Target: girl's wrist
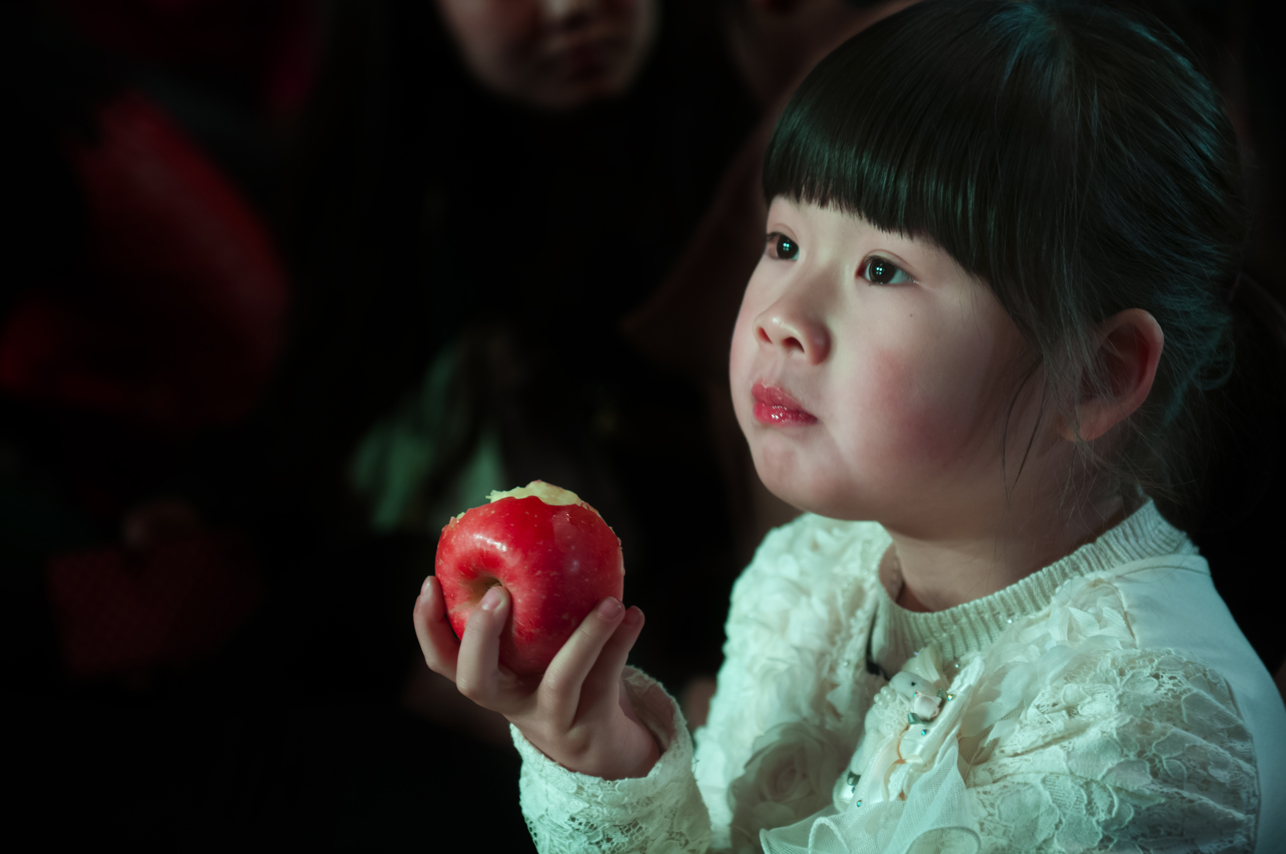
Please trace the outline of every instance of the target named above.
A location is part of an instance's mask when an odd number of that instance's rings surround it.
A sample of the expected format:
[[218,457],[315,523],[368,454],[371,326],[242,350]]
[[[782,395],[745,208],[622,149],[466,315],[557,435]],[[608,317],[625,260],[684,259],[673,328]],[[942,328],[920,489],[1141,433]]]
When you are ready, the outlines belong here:
[[577,756],[560,757],[556,751],[551,751],[519,727],[525,738],[547,758],[567,770],[610,781],[646,777],[659,760],[662,750],[658,741],[651,731],[640,723],[627,720],[628,728],[616,739],[612,739],[607,748],[584,752]]
[[640,760],[632,765],[625,764],[624,772],[604,779],[630,779],[646,777],[659,760],[662,752],[660,745],[654,734],[645,726],[636,722],[631,722],[636,724],[642,732],[644,739],[644,750]]
[[568,768],[588,775],[611,781],[646,777],[659,760],[662,751],[653,734],[644,726],[630,722],[639,728],[631,732],[621,741],[614,742],[607,756],[600,761],[594,761],[586,764],[584,768]]

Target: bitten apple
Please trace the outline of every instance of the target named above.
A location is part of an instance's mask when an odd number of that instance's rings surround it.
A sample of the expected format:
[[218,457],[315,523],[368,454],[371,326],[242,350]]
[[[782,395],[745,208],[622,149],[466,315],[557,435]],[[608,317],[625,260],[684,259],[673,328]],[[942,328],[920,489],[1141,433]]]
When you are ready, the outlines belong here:
[[604,597],[623,597],[624,568],[620,541],[595,510],[572,492],[537,480],[526,487],[490,494],[490,503],[457,515],[444,527],[436,552],[435,571],[443,592],[448,618],[457,636],[463,637],[466,622],[489,588],[499,585],[509,590],[512,612],[500,640],[499,662],[518,674],[542,673],[571,634]]

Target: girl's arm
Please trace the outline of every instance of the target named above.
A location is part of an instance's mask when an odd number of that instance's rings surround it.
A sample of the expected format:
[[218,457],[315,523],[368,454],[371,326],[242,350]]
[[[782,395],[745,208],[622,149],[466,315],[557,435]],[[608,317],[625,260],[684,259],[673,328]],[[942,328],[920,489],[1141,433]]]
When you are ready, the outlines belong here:
[[633,854],[637,852],[664,852],[668,854],[704,854],[710,846],[710,822],[694,779],[692,743],[678,705],[656,681],[627,667],[624,680],[638,716],[656,736],[662,751],[659,760],[646,777],[611,781],[566,771],[543,755],[514,728],[514,741],[523,760],[519,786],[522,811],[537,849],[542,854]]
[[1063,850],[1126,850],[1152,852],[1256,850],[1256,817],[1261,807],[1253,742],[1226,680],[1206,666],[1162,650],[1125,650],[1076,657],[1064,674],[1050,680],[1018,718],[1018,726],[990,746],[988,758],[972,768],[966,779],[984,850],[1001,854]]
[[638,608],[626,613],[615,600],[604,600],[567,642],[543,675],[523,679],[498,666],[498,638],[508,612],[508,596],[501,594],[475,611],[458,643],[445,617],[445,608],[437,579],[427,579],[413,615],[416,629],[428,666],[454,680],[464,696],[507,717],[523,762],[520,784],[521,807],[538,851],[544,854],[609,854],[648,851],[700,854],[708,848],[709,820],[692,776],[692,745],[678,707],[659,685],[623,666],[643,620]]

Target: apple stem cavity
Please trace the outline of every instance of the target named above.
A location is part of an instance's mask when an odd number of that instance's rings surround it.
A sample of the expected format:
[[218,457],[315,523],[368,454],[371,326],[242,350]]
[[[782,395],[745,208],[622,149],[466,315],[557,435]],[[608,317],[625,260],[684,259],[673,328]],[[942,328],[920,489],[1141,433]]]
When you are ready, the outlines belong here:
[[473,585],[478,599],[481,599],[492,587],[505,587],[504,583],[495,576],[484,571],[479,571]]

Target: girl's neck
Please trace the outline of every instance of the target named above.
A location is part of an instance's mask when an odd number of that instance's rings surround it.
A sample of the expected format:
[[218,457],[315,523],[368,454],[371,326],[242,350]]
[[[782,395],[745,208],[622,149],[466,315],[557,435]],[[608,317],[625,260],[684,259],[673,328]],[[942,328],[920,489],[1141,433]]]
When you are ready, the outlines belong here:
[[1070,513],[1026,514],[1015,511],[998,530],[976,532],[975,537],[957,532],[945,538],[911,537],[890,529],[893,542],[881,560],[880,577],[893,601],[905,609],[920,612],[937,612],[996,593],[1093,541],[1126,518],[1127,506],[1117,495]]

